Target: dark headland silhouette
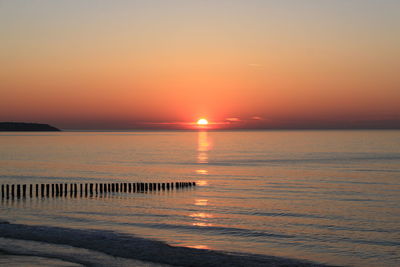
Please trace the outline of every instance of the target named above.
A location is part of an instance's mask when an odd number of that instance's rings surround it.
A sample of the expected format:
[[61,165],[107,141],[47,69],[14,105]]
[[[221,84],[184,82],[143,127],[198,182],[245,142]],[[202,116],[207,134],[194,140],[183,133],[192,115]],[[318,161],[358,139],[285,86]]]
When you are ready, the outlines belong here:
[[14,122],[0,122],[0,131],[61,131],[61,130],[55,127],[51,126],[47,124],[32,123]]

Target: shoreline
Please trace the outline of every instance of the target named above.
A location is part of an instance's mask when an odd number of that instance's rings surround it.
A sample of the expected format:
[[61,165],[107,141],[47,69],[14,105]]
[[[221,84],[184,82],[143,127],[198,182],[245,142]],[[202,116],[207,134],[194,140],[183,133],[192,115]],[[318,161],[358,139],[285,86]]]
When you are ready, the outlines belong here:
[[[6,249],[7,253],[24,251],[29,256],[35,256],[53,258],[80,264],[93,264],[107,262],[107,266],[129,266],[134,261],[145,266],[216,266],[309,266],[322,267],[327,265],[302,260],[262,255],[232,253],[183,247],[174,247],[162,242],[109,231],[75,229],[45,226],[35,226],[5,223],[0,223],[0,251],[5,249],[1,244],[5,240],[8,245]],[[76,255],[84,253],[85,257],[79,256],[71,256],[71,246],[75,250],[79,250]],[[28,245],[33,242],[37,245]],[[67,254],[62,250],[68,250]],[[42,251],[38,248],[42,246]]]

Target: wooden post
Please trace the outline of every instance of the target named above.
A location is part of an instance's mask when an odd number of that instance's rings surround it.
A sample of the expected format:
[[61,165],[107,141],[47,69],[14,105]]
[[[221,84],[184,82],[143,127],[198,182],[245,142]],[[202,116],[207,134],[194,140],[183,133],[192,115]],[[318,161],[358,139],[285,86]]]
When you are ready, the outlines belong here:
[[18,200],[20,198],[21,192],[20,184],[17,184],[17,192],[16,192]]
[[42,184],[41,185],[41,196],[43,199],[44,195],[44,186],[46,185]]
[[9,194],[10,190],[9,184],[7,184],[6,187],[6,194],[7,200],[9,198]]
[[132,183],[128,183],[128,192],[131,193],[132,191]]
[[50,191],[50,185],[48,184],[46,184],[46,196],[49,197]]
[[2,184],[1,189],[2,194],[2,198],[4,198],[5,194],[4,196],[4,184]]
[[99,187],[98,189],[98,183],[96,183],[95,186],[95,193],[98,194],[99,190],[98,192]]
[[84,184],[80,183],[80,194],[81,198],[83,194],[83,185]]
[[93,195],[93,183],[90,183],[90,195]]

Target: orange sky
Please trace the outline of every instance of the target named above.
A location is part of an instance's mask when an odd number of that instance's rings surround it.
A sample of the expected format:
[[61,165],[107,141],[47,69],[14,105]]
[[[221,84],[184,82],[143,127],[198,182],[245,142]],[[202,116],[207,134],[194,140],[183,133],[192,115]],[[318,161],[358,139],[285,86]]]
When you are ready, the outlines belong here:
[[259,0],[183,1],[86,1],[15,1],[0,1],[0,121],[17,121],[49,123],[65,129],[186,128],[185,124],[195,121],[200,117],[206,117],[220,128],[357,128],[400,127],[400,36],[400,18],[396,12],[400,7],[399,1],[263,1]]

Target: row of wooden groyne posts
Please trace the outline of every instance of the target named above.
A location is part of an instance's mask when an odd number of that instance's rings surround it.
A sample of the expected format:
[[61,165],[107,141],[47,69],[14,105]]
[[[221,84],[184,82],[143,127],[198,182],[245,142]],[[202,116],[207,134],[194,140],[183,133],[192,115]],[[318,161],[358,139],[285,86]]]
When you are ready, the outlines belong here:
[[196,182],[178,182],[156,183],[125,183],[82,183],[38,184],[1,184],[1,198],[26,198],[28,195],[30,198],[37,197],[52,197],[71,196],[84,196],[113,193],[130,193],[137,192],[160,191],[189,188],[196,186]]

